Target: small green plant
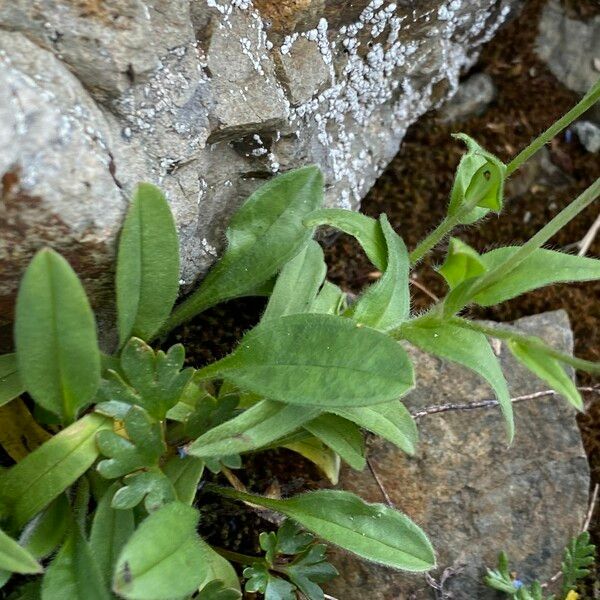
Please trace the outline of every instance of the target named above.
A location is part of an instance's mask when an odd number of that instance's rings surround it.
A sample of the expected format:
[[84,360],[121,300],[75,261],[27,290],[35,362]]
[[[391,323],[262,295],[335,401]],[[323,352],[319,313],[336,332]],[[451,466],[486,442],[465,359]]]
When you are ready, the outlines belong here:
[[[341,459],[357,470],[365,467],[363,428],[383,437],[413,455],[419,438],[413,419],[400,400],[414,385],[413,368],[400,340],[472,369],[488,382],[502,409],[509,443],[515,434],[512,407],[505,378],[487,336],[506,340],[515,357],[580,409],[583,402],[564,365],[599,374],[600,365],[558,352],[539,339],[464,319],[459,313],[469,304],[489,306],[553,282],[600,279],[600,261],[541,248],[555,233],[600,195],[599,179],[522,246],[499,248],[480,255],[454,237],[440,273],[448,283],[448,294],[424,314],[410,314],[409,274],[412,267],[458,225],[471,223],[502,209],[504,180],[556,134],[600,98],[600,83],[571,111],[506,165],[462,134],[468,149],[459,164],[446,219],[410,253],[383,214],[378,220],[349,211],[323,208],[323,178],[312,165],[277,177],[260,187],[235,214],[227,230],[227,249],[196,291],[176,306],[179,276],[178,241],[174,221],[163,193],[150,184],[140,184],[133,197],[119,240],[116,277],[119,346],[111,356],[99,350],[94,316],[80,281],[64,258],[49,248],[38,251],[26,271],[18,293],[14,333],[16,353],[0,357],[0,401],[5,419],[28,443],[4,448],[17,464],[0,471],[0,583],[5,584],[14,574],[33,577],[13,579],[17,593],[44,600],[171,599],[233,600],[241,595],[239,577],[228,558],[246,565],[246,588],[273,598],[324,598],[319,584],[336,574],[324,558],[324,548],[298,527],[364,558],[395,569],[422,572],[435,567],[435,553],[424,532],[404,514],[382,504],[369,504],[347,491],[323,490],[286,498],[271,498],[205,482],[205,472],[241,468],[246,454],[274,447],[287,447],[314,461],[335,483]],[[185,348],[178,344],[165,351],[150,346],[177,326],[220,302],[250,294],[270,297],[261,320],[226,358],[200,368],[185,365]],[[289,519],[279,532],[260,536],[265,558],[237,555],[212,547],[198,535],[199,506],[204,491],[281,513]],[[321,225],[353,234],[382,276],[350,305],[343,291],[327,280],[323,252],[313,236]],[[575,547],[568,560],[575,570],[585,567]]]
[[[565,549],[563,561],[561,565],[562,585],[560,600],[578,600],[577,587],[579,582],[590,574],[589,567],[593,564],[596,550],[595,546],[590,543],[590,536],[588,532],[584,531],[570,541]],[[518,579],[509,569],[508,556],[502,551],[498,558],[498,567],[494,570],[488,570],[485,581],[488,586],[503,593],[516,600],[557,600],[556,595],[544,595],[542,583],[535,581],[528,586]]]

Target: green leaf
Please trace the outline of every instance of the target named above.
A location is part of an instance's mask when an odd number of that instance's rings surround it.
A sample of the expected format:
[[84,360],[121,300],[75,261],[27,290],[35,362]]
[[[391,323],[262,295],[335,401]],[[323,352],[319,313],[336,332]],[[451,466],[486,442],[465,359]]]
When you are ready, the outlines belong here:
[[433,549],[424,532],[405,515],[382,504],[369,504],[349,492],[329,490],[324,490],[303,494],[284,500],[279,500],[261,497],[227,488],[211,485],[207,488],[223,496],[249,502],[284,514],[328,542],[335,544],[368,560],[397,569],[417,572],[430,570],[435,567],[435,558]]
[[361,470],[366,466],[364,440],[361,431],[354,423],[336,415],[330,414],[324,414],[305,424],[304,428],[331,448],[349,465],[354,469]]
[[110,458],[98,462],[97,470],[102,476],[108,479],[120,477],[141,468],[147,468],[157,466],[160,458],[166,451],[166,446],[162,437],[161,423],[152,420],[146,411],[138,406],[132,406],[125,417],[124,424],[127,433],[128,439],[108,430],[100,431],[97,437],[98,448],[103,455]]
[[41,600],[63,600],[67,598],[74,600],[110,600],[110,594],[103,579],[100,568],[93,555],[88,544],[78,526],[73,524],[71,533],[48,568],[42,582]]
[[297,429],[320,413],[320,409],[294,405],[289,405],[269,400],[263,400],[236,417],[210,430],[189,445],[188,453],[202,458],[224,456],[245,452],[263,447]]
[[286,315],[292,314],[305,313],[316,297],[325,277],[326,267],[322,250],[319,244],[311,239],[302,251],[284,266],[278,278],[262,319],[264,321]]
[[123,376],[110,369],[101,387],[101,397],[107,401],[117,401],[140,406],[157,420],[163,420],[170,409],[176,405],[189,382],[195,369],[189,368],[183,369],[185,357],[185,348],[180,344],[173,345],[166,353],[160,350],[155,353],[149,345],[137,338],[131,338],[122,351],[120,361]]
[[524,366],[541,379],[547,382],[553,390],[561,394],[576,408],[581,411],[583,410],[583,402],[580,394],[574,382],[567,374],[559,362],[540,348],[531,346],[520,341],[513,340],[509,340],[507,345],[511,352]]
[[310,600],[323,600],[324,596],[321,587],[317,584],[326,582],[336,577],[338,574],[337,570],[326,560],[326,546],[322,544],[316,544],[307,549],[301,554],[291,563],[283,567],[282,570],[288,577],[293,584]]
[[346,294],[337,286],[326,280],[323,285],[317,296],[311,304],[309,308],[309,312],[314,313],[319,313],[337,315],[343,310],[346,299]]
[[282,446],[299,454],[316,465],[325,475],[333,485],[337,485],[339,479],[340,463],[340,459],[339,455],[314,436],[311,436],[304,439],[288,442]]
[[208,274],[198,290],[176,308],[164,329],[169,330],[219,302],[246,295],[251,292],[260,284],[270,279],[305,246],[312,236],[312,231],[302,224],[303,218],[322,204],[323,192],[323,177],[317,166],[309,166],[283,174],[269,181],[256,190],[234,215],[226,231],[228,247],[223,256]]
[[404,405],[398,399],[390,402],[367,407],[333,408],[333,412],[382,437],[393,443],[409,455],[415,455],[418,439],[418,431],[415,423],[411,415]]
[[[205,578],[203,582],[200,586],[201,591],[205,591],[207,586],[212,582],[216,581],[221,582],[228,591],[236,590],[238,599],[241,591],[239,578],[231,563],[219,554],[208,544],[203,540],[199,538],[198,542],[203,555]],[[222,598],[226,600],[231,597],[231,592],[227,597]],[[206,600],[213,600],[212,597],[206,596]]]
[[164,473],[168,477],[176,492],[178,500],[192,506],[204,469],[204,465],[203,461],[192,456],[183,457],[173,456],[166,464],[163,469]]
[[424,318],[401,327],[402,336],[411,343],[429,353],[458,363],[470,369],[485,379],[494,391],[505,419],[508,440],[511,444],[514,437],[514,420],[511,400],[507,385],[499,363],[485,335],[481,333],[465,329],[457,325]]
[[387,260],[387,251],[386,241],[378,221],[363,214],[354,211],[337,208],[315,210],[304,219],[304,224],[308,227],[316,227],[324,225],[331,226],[352,236],[357,240],[370,260],[381,272],[386,268]]
[[95,437],[98,432],[111,427],[111,422],[103,416],[91,414],[82,418],[56,435],[34,451],[12,468],[2,474],[0,481],[0,499],[12,510],[12,520],[17,529],[24,525],[78,479],[93,463],[98,455]]
[[265,600],[297,600],[294,585],[279,577],[269,571],[266,565],[259,563],[255,563],[250,567],[245,568],[243,574],[247,581],[244,588],[246,592],[252,593],[261,592],[264,596]]
[[498,212],[502,210],[506,166],[496,157],[482,148],[476,141],[464,134],[456,134],[452,137],[460,139],[467,145],[467,152],[462,157],[457,170],[451,194],[448,215],[453,216],[467,204],[476,202],[476,206],[459,222],[467,224],[479,220],[491,210]]
[[91,551],[96,560],[107,585],[111,583],[112,575],[118,556],[135,529],[134,515],[132,510],[115,510],[111,505],[114,495],[120,489],[120,484],[115,482],[108,489],[100,500],[96,509],[92,523],[89,543]]
[[91,401],[97,390],[100,380],[100,355],[97,342],[95,320],[83,288],[77,276],[65,259],[51,249],[44,249],[37,253],[26,270],[19,290],[16,307],[15,339],[20,377],[27,390],[40,406],[60,416],[63,421],[74,421],[79,410]]
[[358,322],[383,331],[396,327],[409,317],[410,307],[409,280],[409,256],[402,238],[395,233],[384,214],[380,218],[381,228],[385,237],[387,252],[387,266],[380,280],[368,288],[364,294],[360,297],[353,310],[353,319]]
[[479,254],[471,247],[457,238],[451,238],[446,259],[443,265],[438,268],[438,272],[443,276],[451,290],[459,284],[466,280],[476,277],[486,272],[487,268]]
[[515,585],[508,566],[508,557],[504,552],[500,552],[498,560],[498,569],[494,570],[488,569],[484,580],[487,586],[493,589],[512,595],[516,594],[517,588]]
[[0,407],[17,397],[25,391],[25,388],[18,373],[17,360],[16,354],[10,354],[0,355]]
[[[512,298],[531,290],[555,283],[596,280],[600,279],[600,260],[591,258],[577,256],[539,248],[514,268],[509,274],[480,292],[474,297],[474,301],[481,306],[491,306]],[[505,247],[496,249],[482,255],[481,259],[489,272],[505,261],[520,248],[516,247]]]
[[239,600],[241,597],[241,592],[235,589],[227,588],[223,582],[217,580],[213,580],[205,586],[201,588],[197,597],[197,600]]
[[413,386],[414,377],[411,363],[405,351],[393,340],[384,334],[367,327],[361,327],[347,319],[330,315],[307,314],[288,316],[262,323],[246,335],[232,354],[198,372],[201,377],[223,377],[248,390],[268,398],[292,404],[315,405],[325,409],[335,406],[357,406],[375,404],[398,398]]
[[564,557],[561,564],[561,568],[563,575],[563,593],[566,594],[575,588],[578,581],[586,577],[590,574],[590,567],[594,563],[596,551],[595,545],[590,542],[590,534],[586,531],[571,539],[565,550]]
[[38,559],[44,558],[50,555],[61,543],[64,539],[69,525],[70,517],[70,507],[65,494],[61,494],[45,509],[29,522],[21,534],[19,543],[29,551],[32,555]]
[[115,571],[113,586],[113,591],[128,600],[171,600],[192,594],[207,577],[208,566],[205,560],[205,549],[196,532],[199,516],[196,510],[182,503],[171,502],[148,516],[141,524],[131,537],[120,554]]
[[26,574],[35,574],[43,572],[43,568],[29,552],[15,540],[13,540],[0,529],[0,569],[15,573]]
[[149,341],[169,315],[177,297],[179,286],[179,247],[177,231],[168,203],[160,190],[151,184],[141,183],[137,188],[127,213],[120,236],[116,273],[116,291],[118,315],[119,344],[123,344],[133,335]]
[[128,510],[137,506],[140,502],[144,501],[144,507],[149,514],[157,510],[167,503],[175,501],[177,497],[175,490],[171,482],[157,467],[151,470],[134,473],[124,478],[125,485],[116,492],[113,498],[111,506],[115,509],[120,510]]

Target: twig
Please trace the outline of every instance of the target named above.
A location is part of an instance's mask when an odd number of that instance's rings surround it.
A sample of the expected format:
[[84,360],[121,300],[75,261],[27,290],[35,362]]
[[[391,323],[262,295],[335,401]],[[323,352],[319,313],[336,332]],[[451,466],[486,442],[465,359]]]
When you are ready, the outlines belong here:
[[392,508],[396,508],[394,504],[387,492],[375,469],[374,468],[369,458],[367,456],[366,462],[373,477],[375,481],[381,492],[386,504]]
[[[411,413],[414,419],[418,419],[429,415],[453,411],[460,411],[494,407],[499,405],[499,401],[490,399],[477,402],[462,404],[454,404],[450,403],[441,405],[431,406],[419,411]],[[559,394],[553,390],[545,390],[512,398],[511,399],[512,404],[528,400],[537,399],[548,396],[557,396]],[[590,392],[600,394],[600,387],[578,387],[578,391]]]
[[423,292],[435,302],[439,302],[439,297],[437,296],[432,292],[425,286],[412,277],[409,280],[410,284],[417,288]]
[[338,600],[338,599],[330,595],[326,594],[324,594],[324,599],[327,600]]
[[585,235],[577,244],[579,247],[578,256],[585,256],[592,244],[597,234],[600,229],[600,213],[588,231]]

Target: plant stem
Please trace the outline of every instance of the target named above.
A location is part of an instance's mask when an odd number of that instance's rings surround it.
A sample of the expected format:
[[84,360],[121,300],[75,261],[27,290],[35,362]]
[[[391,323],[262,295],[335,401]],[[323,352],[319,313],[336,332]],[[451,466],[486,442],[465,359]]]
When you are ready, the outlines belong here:
[[[500,264],[477,280],[469,291],[470,297],[473,298],[487,287],[501,280],[522,262],[551,238],[582,211],[600,196],[600,177],[588,187],[582,194],[559,213],[513,254]],[[461,306],[456,311],[460,310]]]
[[577,104],[568,112],[534,140],[513,159],[507,166],[506,177],[508,177],[518,169],[530,158],[547,143],[597,102],[600,98],[600,78],[578,104]]
[[220,547],[212,546],[213,550],[214,550],[223,557],[230,561],[238,563],[244,565],[251,565],[257,563],[267,563],[264,559],[260,557],[254,557],[247,555],[231,551]]
[[594,374],[600,374],[600,363],[580,359],[554,349],[549,346],[537,337],[519,333],[507,328],[488,326],[478,322],[455,317],[449,321],[463,328],[473,330],[498,339],[509,340],[520,342],[539,349],[543,351],[548,355],[563,363],[567,364],[579,370]]

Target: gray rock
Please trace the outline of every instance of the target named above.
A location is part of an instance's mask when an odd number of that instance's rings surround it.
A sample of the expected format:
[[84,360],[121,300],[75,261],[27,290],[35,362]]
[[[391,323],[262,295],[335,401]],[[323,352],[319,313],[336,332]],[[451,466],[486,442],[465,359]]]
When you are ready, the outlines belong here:
[[600,151],[600,127],[592,122],[583,120],[575,123],[572,127],[582,144],[589,153],[596,153]]
[[[495,567],[498,551],[506,550],[520,578],[526,582],[536,577],[545,582],[559,569],[564,545],[582,526],[588,502],[589,470],[573,410],[563,398],[546,397],[514,403],[517,434],[513,446],[508,448],[498,408],[446,412],[419,419],[420,444],[417,456],[410,459],[386,441],[374,438],[369,445],[369,459],[394,504],[418,522],[430,536],[437,553],[438,569],[431,574],[438,583],[446,572],[445,597],[460,600],[491,600],[499,597],[482,583],[486,567]],[[400,573],[365,562],[337,550],[333,560],[341,574],[328,588],[328,593],[342,600],[434,600],[436,595],[423,576]],[[411,349],[417,371],[417,388],[406,399],[407,406],[414,412],[432,405],[470,403],[490,398],[490,390],[479,378],[463,368]],[[562,351],[572,351],[572,336],[566,312],[558,311],[518,320],[514,326],[523,332],[538,335]],[[546,385],[517,364],[502,346],[501,359],[513,397],[547,389]],[[371,501],[382,502],[382,493],[368,470],[360,473],[344,470],[339,485]]]
[[66,255],[83,278],[97,307],[111,299],[115,241],[131,194],[138,181],[150,181],[164,188],[175,216],[181,239],[181,282],[187,289],[208,269],[224,246],[223,229],[233,211],[263,180],[280,171],[315,162],[323,169],[327,182],[327,204],[354,208],[396,152],[407,127],[456,88],[460,73],[473,64],[480,46],[493,35],[518,0],[429,0],[412,5],[384,0],[360,0],[349,5],[341,0],[312,0],[290,3],[267,0],[167,0],[0,0],[0,177],[2,181],[0,209],[0,317],[10,317],[20,276],[36,248],[48,244]]
[[[536,50],[540,58],[545,61],[554,76],[570,89],[581,94],[585,94],[600,77],[600,71],[598,67],[600,63],[600,15],[584,21],[569,18],[558,0],[550,0],[544,8],[539,25],[539,32],[536,41]],[[600,118],[600,111],[595,111],[595,118]]]
[[438,118],[443,122],[453,122],[474,116],[483,114],[489,105],[496,98],[496,89],[492,79],[487,73],[478,73],[471,76],[460,84],[455,94],[437,113]]

